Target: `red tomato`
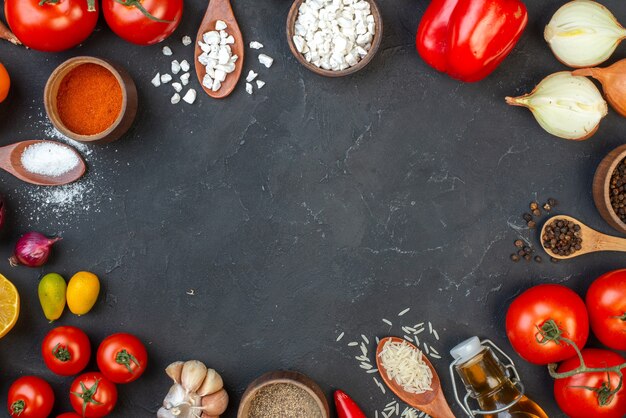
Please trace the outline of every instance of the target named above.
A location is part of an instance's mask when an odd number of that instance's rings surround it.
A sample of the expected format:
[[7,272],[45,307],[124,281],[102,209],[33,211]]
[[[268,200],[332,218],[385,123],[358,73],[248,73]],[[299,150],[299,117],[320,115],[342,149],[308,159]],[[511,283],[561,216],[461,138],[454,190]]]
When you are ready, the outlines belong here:
[[4,101],[7,97],[10,89],[10,77],[5,67],[0,62],[0,103]]
[[97,356],[97,362],[100,370],[105,377],[115,383],[129,383],[139,378],[144,372],[147,366],[148,359],[145,347],[137,337],[129,334],[119,333],[107,337],[101,344],[98,349]]
[[86,367],[89,362],[91,354],[91,348],[89,340],[86,334],[81,330],[75,327],[67,326],[62,326],[51,330],[46,336],[42,344],[42,353],[46,366],[54,373],[64,376],[69,376],[78,374]]
[[[626,390],[623,386],[618,392],[606,401],[602,400],[602,392],[607,392],[616,388],[620,380],[619,375],[615,373],[594,372],[592,373],[580,373],[573,376],[555,381],[554,390],[555,399],[561,410],[571,418],[623,418],[626,414]],[[584,362],[588,367],[601,368],[615,366],[626,363],[626,359],[614,352],[602,349],[584,349],[582,353]],[[580,365],[578,356],[565,361],[558,367],[557,372],[561,373],[573,370]],[[606,403],[601,405],[602,401]]]
[[[183,9],[183,0],[141,0],[103,0],[102,5],[104,17],[111,30],[119,36],[129,42],[140,45],[151,45],[162,41],[168,37],[174,32],[181,20]],[[144,8],[145,14],[140,8]]]
[[54,52],[65,50],[73,47],[81,43],[94,31],[98,18],[98,1],[95,2],[96,11],[88,11],[87,0],[59,0],[55,3],[48,0],[39,5],[40,0],[5,0],[5,15],[10,28],[23,44],[33,49]]
[[67,412],[69,413],[64,413],[60,415],[57,416],[57,418],[82,418],[81,415],[77,414],[73,412]]
[[618,350],[626,350],[626,269],[621,269],[604,274],[594,281],[587,292],[586,299],[587,308],[589,312],[591,327],[594,333],[603,344],[611,348]]
[[533,287],[523,293],[514,300],[509,308],[506,318],[506,327],[507,335],[513,347],[520,356],[529,362],[540,365],[558,362],[575,356],[575,350],[568,344],[564,342],[546,341],[540,342],[543,338],[540,332],[541,328],[550,324],[549,320],[553,320],[564,337],[570,339],[581,349],[586,343],[589,333],[589,323],[588,316],[584,302],[575,292],[565,286],[552,284],[546,284]]
[[100,373],[96,372],[90,372],[81,375],[75,379],[70,388],[70,402],[75,411],[85,418],[98,418],[103,417],[112,412],[117,402],[117,389],[115,385]]
[[29,418],[47,418],[51,413],[55,400],[53,391],[49,384],[44,380],[35,376],[24,376],[15,381],[11,386],[9,390],[7,403],[9,411],[10,417]]

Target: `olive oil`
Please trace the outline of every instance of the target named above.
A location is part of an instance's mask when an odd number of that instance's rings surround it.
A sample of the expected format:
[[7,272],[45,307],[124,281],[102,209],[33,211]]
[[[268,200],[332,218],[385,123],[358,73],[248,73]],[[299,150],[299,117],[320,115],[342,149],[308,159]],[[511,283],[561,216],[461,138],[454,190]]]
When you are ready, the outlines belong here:
[[[523,385],[509,377],[504,366],[489,347],[483,344],[475,337],[460,344],[451,351],[455,361],[452,365],[460,377],[471,398],[476,400],[481,410],[488,413],[483,417],[492,418],[548,418],[547,414],[533,401],[523,394]],[[469,413],[467,403],[461,406]],[[513,365],[506,368],[512,369]]]

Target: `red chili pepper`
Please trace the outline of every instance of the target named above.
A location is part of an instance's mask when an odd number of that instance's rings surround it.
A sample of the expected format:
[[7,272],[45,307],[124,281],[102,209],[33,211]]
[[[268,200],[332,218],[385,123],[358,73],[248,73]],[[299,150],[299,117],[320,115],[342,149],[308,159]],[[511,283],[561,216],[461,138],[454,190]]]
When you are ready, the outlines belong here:
[[489,75],[504,59],[517,43],[527,23],[528,18],[525,5],[519,0],[432,0],[420,23],[416,38],[417,49],[422,58],[432,67],[462,81],[471,82],[478,81]]
[[366,416],[354,401],[344,392],[340,390],[335,390],[334,397],[338,418],[366,418]]

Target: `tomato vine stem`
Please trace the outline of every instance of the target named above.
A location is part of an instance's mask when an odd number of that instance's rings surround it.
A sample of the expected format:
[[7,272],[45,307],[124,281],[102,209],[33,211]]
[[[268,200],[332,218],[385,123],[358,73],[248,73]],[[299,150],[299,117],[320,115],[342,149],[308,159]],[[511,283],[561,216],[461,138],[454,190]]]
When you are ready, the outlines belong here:
[[[595,388],[583,386],[573,386],[596,392],[600,406],[608,405],[615,394],[619,392],[623,385],[623,374],[622,369],[626,368],[626,363],[615,366],[599,368],[591,367],[587,366],[585,362],[581,351],[575,342],[568,338],[563,336],[563,332],[554,320],[548,319],[542,326],[538,328],[537,342],[541,344],[546,344],[551,341],[558,344],[564,343],[570,346],[574,349],[579,360],[580,365],[576,368],[567,372],[557,372],[558,363],[552,363],[547,366],[550,376],[555,379],[562,379],[585,373],[607,372],[607,381],[602,383],[599,388]],[[619,382],[615,389],[611,389],[610,380],[610,373],[615,373],[619,378]]]
[[[114,0],[118,3],[127,7],[134,7],[138,9],[145,16],[150,19],[157,22],[164,23],[170,23],[174,20],[166,20],[158,18],[154,16],[144,8],[140,1],[141,0]],[[94,0],[89,0],[92,1]]]

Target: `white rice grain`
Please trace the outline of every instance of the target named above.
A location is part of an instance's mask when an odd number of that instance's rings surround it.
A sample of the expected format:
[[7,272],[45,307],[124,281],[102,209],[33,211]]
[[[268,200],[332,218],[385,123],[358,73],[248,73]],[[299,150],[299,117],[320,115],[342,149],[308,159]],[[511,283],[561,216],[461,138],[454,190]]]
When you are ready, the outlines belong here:
[[344,337],[345,333],[343,332],[342,331],[338,337],[337,336],[336,342],[342,341],[340,340]]
[[411,308],[407,308],[398,313],[398,316],[402,316],[411,310],[409,309]]

